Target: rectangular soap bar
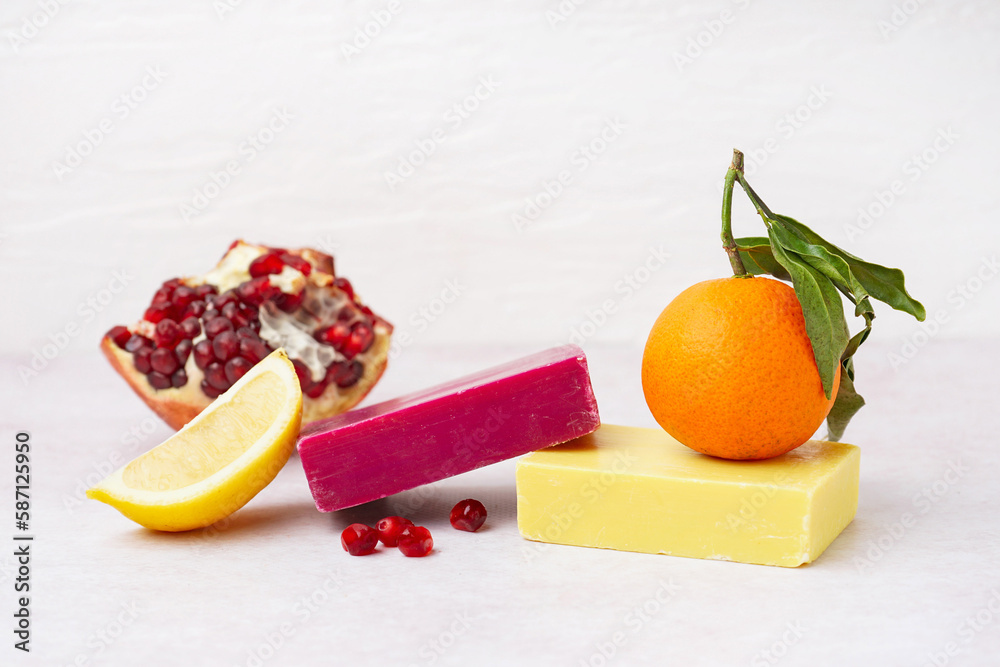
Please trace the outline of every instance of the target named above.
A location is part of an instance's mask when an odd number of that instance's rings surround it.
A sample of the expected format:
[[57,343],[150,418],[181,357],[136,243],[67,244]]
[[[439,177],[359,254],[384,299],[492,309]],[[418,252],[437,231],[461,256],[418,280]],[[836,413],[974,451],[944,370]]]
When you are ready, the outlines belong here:
[[531,454],[518,462],[516,475],[518,527],[526,539],[553,543],[793,567],[815,560],[853,519],[858,503],[860,449],[850,444],[810,441],[783,456],[761,461],[729,461],[706,456],[683,446],[662,430],[603,425],[596,432],[560,446]]
[[354,410],[307,426],[300,435],[298,450],[318,510],[331,511],[361,504],[569,440],[596,430],[600,422],[584,352],[575,344],[554,348],[414,394]]

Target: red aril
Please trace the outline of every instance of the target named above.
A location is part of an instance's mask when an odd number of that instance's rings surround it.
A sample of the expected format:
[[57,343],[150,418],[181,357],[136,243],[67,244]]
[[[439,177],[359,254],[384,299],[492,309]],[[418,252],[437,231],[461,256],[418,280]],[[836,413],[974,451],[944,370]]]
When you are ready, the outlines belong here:
[[255,278],[272,274],[278,274],[284,269],[284,263],[277,253],[273,252],[269,252],[257,258],[250,263],[248,272],[251,277]]
[[467,499],[461,501],[455,505],[450,514],[450,522],[453,527],[459,530],[470,532],[476,532],[484,523],[487,517],[487,511],[484,505],[480,501],[473,499]]
[[397,547],[399,537],[404,528],[414,525],[411,520],[396,516],[390,516],[382,519],[376,523],[375,528],[378,533],[379,539],[386,547]]
[[400,533],[398,538],[397,547],[404,556],[411,557],[422,557],[427,555],[433,550],[433,539],[429,530],[425,527],[412,525],[404,528]]
[[368,555],[374,552],[378,543],[378,532],[371,527],[364,524],[357,523],[349,525],[342,533],[341,538],[341,543],[345,551],[354,556]]

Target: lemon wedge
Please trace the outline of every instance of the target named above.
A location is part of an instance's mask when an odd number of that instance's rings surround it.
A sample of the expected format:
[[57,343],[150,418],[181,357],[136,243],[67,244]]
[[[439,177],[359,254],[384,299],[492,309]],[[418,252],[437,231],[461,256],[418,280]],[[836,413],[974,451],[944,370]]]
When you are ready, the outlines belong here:
[[284,351],[279,349],[257,364],[201,413],[168,440],[130,462],[87,491],[87,496],[110,505],[132,520],[150,529],[175,532],[200,528],[225,518],[243,506],[274,478],[290,457],[300,429],[302,412],[301,390],[294,368]]

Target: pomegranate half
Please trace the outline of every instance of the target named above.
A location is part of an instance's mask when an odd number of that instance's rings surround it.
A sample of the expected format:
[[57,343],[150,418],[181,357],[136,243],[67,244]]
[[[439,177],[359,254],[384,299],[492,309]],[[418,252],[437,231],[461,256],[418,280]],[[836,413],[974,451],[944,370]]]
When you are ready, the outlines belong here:
[[283,347],[296,368],[303,393],[303,424],[347,411],[363,399],[385,371],[393,326],[361,302],[348,279],[335,276],[333,257],[312,249],[292,250],[255,245],[236,240],[214,269],[201,276],[169,279],[156,292],[142,319],[130,326],[113,326],[99,344],[111,364],[136,392],[171,428],[180,429],[275,348]]

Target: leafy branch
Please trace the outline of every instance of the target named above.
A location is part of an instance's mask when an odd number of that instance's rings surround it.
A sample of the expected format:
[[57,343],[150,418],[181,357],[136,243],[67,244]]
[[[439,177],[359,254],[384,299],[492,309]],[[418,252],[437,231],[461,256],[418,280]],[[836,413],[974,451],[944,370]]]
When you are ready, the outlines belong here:
[[[906,292],[902,271],[864,261],[827,241],[803,224],[789,217],[773,213],[747,182],[743,170],[743,154],[736,149],[726,177],[723,191],[722,238],[735,275],[769,275],[792,284],[803,311],[806,328],[826,397],[832,396],[838,363],[841,367],[840,382],[836,400],[827,418],[828,440],[839,440],[850,420],[865,403],[854,387],[855,374],[853,356],[870,333],[875,315],[871,300],[878,300],[921,321],[925,319],[925,308]],[[731,207],[733,191],[737,182],[741,186],[765,224],[768,236],[733,239],[731,229]],[[854,316],[863,318],[864,326],[852,337],[846,322],[841,294],[854,305]]]

